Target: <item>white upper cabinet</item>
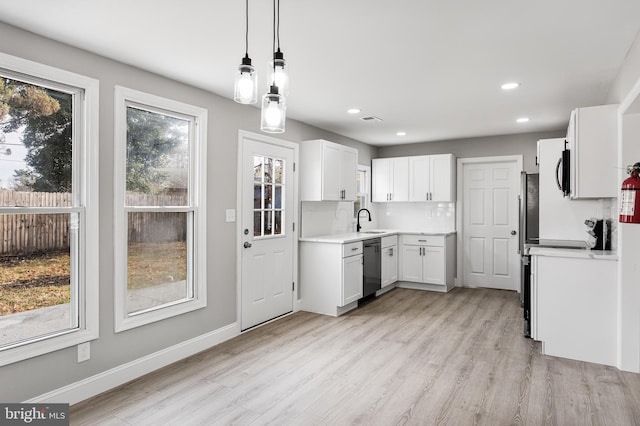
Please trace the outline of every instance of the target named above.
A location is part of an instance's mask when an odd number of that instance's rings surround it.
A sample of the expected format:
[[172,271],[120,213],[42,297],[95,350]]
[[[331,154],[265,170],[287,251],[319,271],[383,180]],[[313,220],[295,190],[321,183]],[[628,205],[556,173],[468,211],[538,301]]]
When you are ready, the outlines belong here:
[[440,155],[432,155],[376,159],[372,160],[372,201],[379,202],[413,201],[417,202],[426,201],[455,202],[455,157],[451,154],[442,154]]
[[450,202],[455,201],[455,162],[453,154],[442,154],[440,155],[430,155],[409,157],[409,201],[427,201]]
[[357,194],[356,182],[357,164],[357,150],[349,147],[324,140],[309,140],[300,143],[300,193],[301,201],[355,201]]
[[567,134],[570,152],[571,199],[585,198],[617,198],[619,186],[617,179],[617,113],[618,105],[604,105],[594,107],[578,108],[572,112]]
[[408,170],[408,157],[399,157],[395,158],[372,159],[372,202],[405,202],[409,200],[408,191],[408,183],[409,179]]

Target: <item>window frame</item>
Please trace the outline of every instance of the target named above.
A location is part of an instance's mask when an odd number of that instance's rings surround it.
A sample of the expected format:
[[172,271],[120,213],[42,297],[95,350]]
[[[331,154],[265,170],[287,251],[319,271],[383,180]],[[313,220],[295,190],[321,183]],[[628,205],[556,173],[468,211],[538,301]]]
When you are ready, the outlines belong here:
[[[364,193],[358,192],[356,194],[356,198],[364,200],[364,203],[360,205],[361,210],[363,208],[370,209],[371,203],[371,167],[364,165],[358,164],[356,173],[363,172],[365,176],[364,183],[366,191]],[[357,222],[356,212],[354,207],[352,222],[355,225]]]
[[[114,255],[115,272],[114,311],[114,329],[116,333],[152,323],[203,308],[207,305],[206,270],[206,159],[207,113],[206,109],[121,86],[115,86],[114,181]],[[193,219],[187,229],[187,240],[192,245],[192,256],[187,259],[187,269],[192,271],[193,287],[192,298],[167,303],[132,313],[127,313],[127,257],[128,245],[127,230],[128,224],[127,215],[131,210],[157,212],[193,212]],[[143,207],[136,209],[126,205],[126,166],[127,110],[129,106],[184,119],[193,119],[190,130],[189,153],[189,173],[188,206],[158,207]]]
[[26,82],[58,90],[73,89],[73,134],[72,163],[74,167],[72,176],[72,205],[68,207],[1,207],[0,211],[11,214],[30,213],[38,214],[49,213],[79,213],[79,231],[77,247],[70,247],[70,253],[72,265],[77,261],[77,277],[71,277],[72,292],[74,285],[73,280],[77,281],[76,307],[70,306],[71,313],[77,308],[78,327],[31,338],[0,350],[0,366],[9,364],[94,340],[99,337],[99,193],[99,81],[89,77],[10,55],[0,52],[0,67],[10,75],[17,75]]

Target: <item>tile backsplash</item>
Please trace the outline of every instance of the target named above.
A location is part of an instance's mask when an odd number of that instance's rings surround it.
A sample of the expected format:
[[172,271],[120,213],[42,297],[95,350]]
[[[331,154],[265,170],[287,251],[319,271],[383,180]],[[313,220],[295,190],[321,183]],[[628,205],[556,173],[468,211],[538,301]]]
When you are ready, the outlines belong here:
[[354,211],[353,202],[338,202],[324,201],[320,202],[301,202],[301,218],[300,237],[310,237],[322,235],[329,235],[353,232],[353,221]]
[[376,209],[378,221],[378,227],[385,229],[413,230],[423,232],[448,232],[456,230],[456,218],[455,203],[386,203],[376,204]]
[[[455,231],[456,214],[455,209],[455,203],[373,203],[370,207],[372,221],[369,222],[366,213],[362,212],[360,222],[363,229],[382,229],[405,230],[424,232],[446,232]],[[355,232],[355,222],[352,202],[328,202],[301,202],[301,218],[300,237],[307,237]]]

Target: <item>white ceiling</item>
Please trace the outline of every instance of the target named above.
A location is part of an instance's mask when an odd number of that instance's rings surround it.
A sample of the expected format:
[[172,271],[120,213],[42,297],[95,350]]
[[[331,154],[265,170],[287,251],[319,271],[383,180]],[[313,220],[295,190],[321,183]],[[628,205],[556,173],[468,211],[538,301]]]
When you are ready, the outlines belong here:
[[[382,145],[561,129],[566,126],[571,108],[602,104],[640,27],[640,0],[386,0],[281,0],[281,47],[290,68],[290,89],[287,116],[373,145]],[[1,21],[231,98],[233,89],[233,74],[244,54],[244,0],[19,0],[0,0]],[[261,94],[265,92],[266,64],[272,49],[272,1],[250,0],[249,53],[258,69]],[[504,93],[499,86],[506,81],[521,81],[521,88]],[[382,123],[363,122],[359,117],[372,115],[384,119]],[[345,111],[356,106],[363,111],[354,117]],[[514,122],[520,116],[530,117],[531,122],[520,124]],[[408,132],[403,138],[395,135],[399,129]]]

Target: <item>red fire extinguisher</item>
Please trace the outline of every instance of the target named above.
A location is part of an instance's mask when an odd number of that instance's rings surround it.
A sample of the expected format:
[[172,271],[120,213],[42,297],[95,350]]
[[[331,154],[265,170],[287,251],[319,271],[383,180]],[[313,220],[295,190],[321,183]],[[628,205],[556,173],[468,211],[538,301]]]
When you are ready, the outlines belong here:
[[628,166],[627,171],[631,176],[623,181],[621,189],[621,202],[619,220],[620,223],[633,223],[640,224],[640,163],[636,163],[632,166]]

